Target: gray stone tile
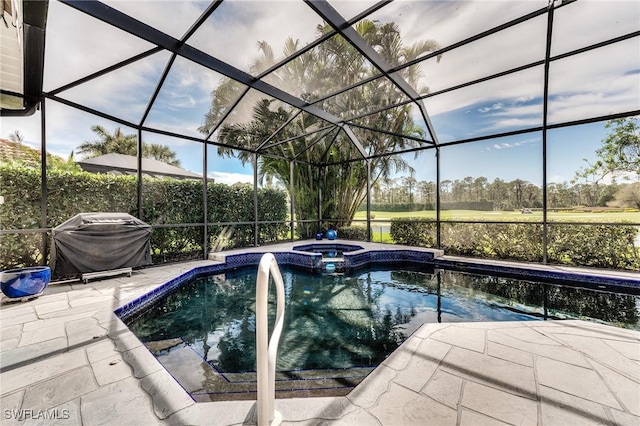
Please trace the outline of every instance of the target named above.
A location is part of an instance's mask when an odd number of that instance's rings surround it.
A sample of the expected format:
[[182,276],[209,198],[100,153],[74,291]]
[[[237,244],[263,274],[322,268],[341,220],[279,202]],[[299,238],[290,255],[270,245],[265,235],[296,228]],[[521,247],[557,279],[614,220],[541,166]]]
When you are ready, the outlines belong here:
[[393,381],[416,392],[420,391],[430,379],[442,361],[452,348],[452,346],[432,339],[428,339],[421,342],[415,353],[411,357],[407,365],[403,370],[399,371]]
[[20,341],[19,337],[14,338],[0,341],[0,352],[4,352],[5,351],[14,349],[18,347]]
[[615,340],[637,342],[640,337],[640,331],[626,329],[590,322],[573,320],[575,321],[561,321],[562,326],[558,327],[550,328],[545,329],[545,332],[555,336],[559,335],[568,334],[579,336],[599,338],[600,339]]
[[82,422],[79,404],[80,400],[79,398],[56,407],[54,407],[46,411],[43,415],[38,418],[33,418],[25,422],[23,426],[81,426]]
[[28,386],[24,397],[23,408],[38,410],[46,410],[67,402],[71,400],[93,391],[97,388],[90,367],[85,366],[67,372],[57,377]]
[[479,329],[467,328],[462,325],[455,325],[443,329],[432,334],[430,339],[434,339],[450,345],[459,347],[481,353],[484,353],[486,340],[485,341],[486,331],[483,329]]
[[128,351],[122,352],[122,355],[125,361],[132,367],[134,376],[138,378],[141,378],[160,370],[163,368],[161,364],[145,346],[140,346]]
[[47,380],[56,376],[88,364],[84,351],[73,351],[59,355],[40,361],[28,364],[2,373],[2,393],[10,393],[16,390],[43,380]]
[[107,335],[107,330],[100,326],[95,318],[89,317],[65,323],[65,327],[70,347],[74,347],[88,344],[104,337]]
[[422,326],[412,335],[424,339],[429,338],[432,334],[446,328],[453,327],[449,324],[427,323]]
[[621,410],[622,409],[616,400],[600,377],[594,370],[580,367],[546,358],[539,357],[536,362],[536,368],[538,379],[540,384],[560,391]]
[[41,315],[40,318],[43,319],[47,319],[63,317],[68,317],[74,315],[80,315],[90,317],[97,312],[102,310],[109,309],[113,310],[116,308],[108,303],[94,303],[77,307],[73,307],[66,310],[56,311]]
[[537,416],[538,410],[538,404],[536,400],[518,396],[483,385],[472,382],[467,382],[464,388],[462,402],[463,406],[470,409],[484,414],[488,416],[510,424],[527,425],[538,425],[538,420]]
[[63,324],[58,324],[45,327],[41,328],[33,331],[23,332],[21,337],[19,346],[21,347],[26,346],[62,337],[66,337],[65,329]]
[[457,420],[457,410],[452,409],[430,399],[423,395],[415,393],[401,386],[392,383],[388,392],[383,395],[375,406],[368,411],[377,418],[380,423],[384,425],[426,425],[430,424],[437,425],[455,425]]
[[95,363],[99,361],[113,356],[119,353],[116,349],[114,342],[110,338],[105,338],[97,341],[86,347],[86,352],[90,363]]
[[491,341],[489,341],[487,353],[491,356],[522,365],[530,367],[533,367],[533,356],[531,353],[523,351]]
[[164,419],[175,412],[196,403],[193,400],[167,371],[162,369],[141,379],[140,383],[143,389],[152,397],[154,412],[160,419]]
[[99,292],[94,289],[91,285],[82,284],[74,285],[73,291],[68,292],[69,301],[74,300],[83,299],[93,297],[98,297],[103,296]]
[[[93,315],[92,314],[92,318],[95,318],[101,326],[105,326],[107,324],[111,325],[109,324],[119,318],[109,309],[109,310],[105,309],[97,312]],[[104,327],[108,329],[110,328]]]
[[41,315],[57,311],[69,309],[70,306],[66,298],[65,299],[41,304],[35,306],[35,309],[38,315]]
[[502,330],[491,330],[488,335],[488,340],[511,348],[550,358],[583,367],[589,368],[590,366],[583,355],[573,349],[559,345],[541,345],[527,342],[513,337],[503,333]]
[[101,360],[91,364],[92,371],[99,386],[103,386],[107,384],[122,380],[133,375],[130,366],[123,360],[121,355],[118,353],[117,355]]
[[544,386],[540,386],[541,414],[543,425],[573,425],[577,426],[590,425],[609,425],[610,422],[602,405]]
[[461,391],[463,383],[463,379],[445,372],[443,371],[438,371],[433,377],[431,381],[422,389],[422,393],[443,404],[453,409],[457,409],[461,396]]
[[623,412],[611,409],[610,412],[613,419],[616,425],[623,426],[636,426],[640,425],[640,417],[636,416]]
[[544,334],[544,329],[538,329],[531,327],[522,326],[515,328],[504,328],[496,331],[504,335],[509,336],[517,340],[537,345],[554,346],[560,346],[562,344]]
[[4,325],[6,320],[7,321],[13,318],[27,315],[32,314],[36,314],[32,305],[28,305],[18,302],[9,302],[0,305],[0,319]]
[[352,404],[346,397],[339,397],[337,398],[304,398],[284,400],[276,400],[274,406],[281,413],[283,418],[290,422],[297,422],[306,420],[321,419],[339,419],[348,413],[356,411],[357,407]]
[[24,389],[10,394],[0,397],[0,407],[2,410],[0,414],[2,419],[2,426],[24,426],[24,414],[21,410],[22,400],[24,393]]
[[23,324],[19,324],[11,326],[4,326],[4,323],[2,323],[2,328],[0,328],[0,341],[8,340],[12,339],[19,338],[22,332]]
[[423,341],[423,339],[413,336],[409,338],[387,358],[382,363],[392,369],[399,370],[405,368],[407,364],[418,347]]
[[344,415],[343,417],[334,421],[329,421],[324,419],[320,420],[315,420],[309,424],[323,425],[327,425],[354,426],[381,426],[381,424],[376,417],[375,417],[367,411],[359,408],[359,409]]
[[98,293],[97,295],[93,295],[88,297],[79,298],[70,300],[69,303],[72,308],[82,307],[83,306],[100,304],[98,305],[111,306],[116,308],[116,299],[109,295],[101,295]]
[[118,337],[114,339],[115,344],[118,351],[123,352],[142,346],[142,344],[138,338],[130,331],[118,333]]
[[[610,346],[605,341],[591,337],[579,336],[566,334],[564,335],[558,335],[558,339],[562,340],[565,344],[584,354],[588,354],[589,357],[603,364],[621,371],[640,382],[640,369],[637,368],[637,364]],[[640,342],[638,342],[637,347],[640,351]]]
[[23,398],[24,394],[24,388],[12,393],[2,395],[0,398],[0,408],[3,413],[7,410],[17,410],[21,408]]
[[91,316],[91,312],[82,313],[64,316],[54,317],[56,318],[43,319],[26,323],[25,322],[23,331],[26,332],[37,330],[46,327],[62,324]]
[[115,339],[119,337],[119,335],[125,332],[129,332],[129,328],[114,314],[110,312],[110,316],[99,317],[97,318],[101,326],[108,330],[109,336]]
[[15,316],[8,316],[4,319],[1,320],[3,327],[8,327],[13,325],[22,324],[34,321],[36,321],[38,318],[35,312],[27,313]]
[[462,409],[461,413],[459,426],[505,426],[509,424],[483,414],[468,410]]
[[353,404],[364,408],[368,408],[375,404],[382,394],[386,392],[389,389],[390,383],[395,377],[397,373],[396,371],[383,365],[380,365],[361,382],[356,388],[351,391],[347,397]]
[[178,426],[187,425],[202,425],[221,426],[234,425],[255,424],[255,417],[253,413],[255,401],[222,401],[224,402],[206,403],[199,403],[185,408],[169,416],[165,421],[166,424]]
[[104,425],[152,425],[161,424],[153,412],[151,398],[140,388],[138,380],[134,378],[129,378],[124,380],[101,387],[93,392],[85,395],[81,398],[81,413],[83,426]]
[[67,297],[67,293],[72,290],[72,284],[64,284],[50,283],[46,290],[45,289],[45,294],[47,298],[51,298],[55,296],[64,295],[65,299]]
[[640,416],[640,383],[629,378],[612,369],[594,361],[592,363],[594,368],[609,386],[611,390],[622,404],[625,406],[627,411],[636,416]]
[[3,369],[16,368],[21,366],[25,366],[44,358],[49,358],[66,352],[68,348],[66,336],[59,338],[27,346],[8,350],[0,353],[0,364]]
[[536,388],[534,369],[532,368],[461,348],[456,347],[445,357],[441,369],[446,372],[479,383],[529,398],[535,398]]
[[624,356],[629,359],[636,361],[640,361],[640,341],[636,342],[617,341],[611,340],[605,340],[605,343],[610,346]]

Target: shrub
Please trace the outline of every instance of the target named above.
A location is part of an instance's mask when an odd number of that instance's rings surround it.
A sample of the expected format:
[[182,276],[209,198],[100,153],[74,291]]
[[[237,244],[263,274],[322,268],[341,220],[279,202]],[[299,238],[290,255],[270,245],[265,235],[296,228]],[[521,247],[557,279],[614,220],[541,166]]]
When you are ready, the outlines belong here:
[[[142,185],[142,214],[140,218],[154,227],[151,237],[152,258],[154,263],[199,258],[203,255],[203,236],[202,181],[193,180],[159,179],[144,178]],[[106,174],[97,174],[52,167],[47,173],[47,228],[56,226],[80,212],[125,212],[137,216],[137,182],[135,176],[118,176]],[[36,229],[41,227],[41,177],[39,168],[13,162],[0,165],[0,195],[4,196],[5,202],[0,208],[0,227],[7,230]],[[254,222],[253,189],[251,185],[227,185],[210,182],[207,187],[209,222]],[[51,245],[50,238],[37,233],[29,234],[0,234],[0,269],[34,265],[45,262],[43,248],[45,244]],[[288,231],[285,221],[287,213],[286,191],[272,189],[258,189],[258,220],[279,222],[259,225],[259,243],[265,243],[280,240]],[[253,224],[237,226],[236,232],[230,233],[229,242],[222,248],[253,245]],[[212,239],[216,237],[214,225],[208,229]],[[171,224],[194,224],[194,226],[171,226]]]
[[400,244],[413,246],[432,247],[436,247],[436,225],[434,221],[426,220],[422,218],[409,218],[405,219],[391,219],[390,232],[391,237],[396,243]]
[[[605,268],[640,270],[640,261],[634,241],[640,230],[632,225],[578,225],[566,223],[553,223],[548,225],[548,235],[547,256],[549,262],[581,266],[589,266]],[[542,242],[543,236],[543,228],[541,224],[463,223],[453,223],[443,222],[441,226],[441,246],[447,254],[511,260],[539,262],[543,260]],[[435,222],[408,218],[410,219],[392,219],[390,233],[394,242],[400,244],[427,247],[435,247]]]
[[360,226],[346,226],[338,228],[338,237],[342,239],[354,240],[359,241],[367,241],[367,228]]

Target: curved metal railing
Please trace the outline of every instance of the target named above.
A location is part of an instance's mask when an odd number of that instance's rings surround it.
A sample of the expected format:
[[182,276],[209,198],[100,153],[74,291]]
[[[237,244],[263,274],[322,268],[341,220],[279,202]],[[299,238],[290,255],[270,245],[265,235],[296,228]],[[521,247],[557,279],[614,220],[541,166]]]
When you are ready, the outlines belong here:
[[[273,425],[280,425],[282,418],[280,413],[274,409],[275,389],[275,369],[278,345],[284,322],[285,300],[283,279],[274,255],[266,252],[262,257],[258,269],[256,288],[256,337],[257,359],[257,401],[258,426]],[[270,273],[273,277],[275,282],[277,295],[276,318],[271,338],[268,343],[268,294]]]

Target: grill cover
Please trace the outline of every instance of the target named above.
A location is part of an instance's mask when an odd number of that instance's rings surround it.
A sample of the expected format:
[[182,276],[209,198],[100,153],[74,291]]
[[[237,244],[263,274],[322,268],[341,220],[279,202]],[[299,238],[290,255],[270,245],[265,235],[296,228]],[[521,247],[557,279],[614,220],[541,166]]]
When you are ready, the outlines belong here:
[[91,272],[105,271],[128,267],[133,267],[151,264],[150,242],[151,228],[148,224],[126,213],[80,213],[53,229],[52,234],[53,241],[51,259],[52,270],[56,276],[73,275]]

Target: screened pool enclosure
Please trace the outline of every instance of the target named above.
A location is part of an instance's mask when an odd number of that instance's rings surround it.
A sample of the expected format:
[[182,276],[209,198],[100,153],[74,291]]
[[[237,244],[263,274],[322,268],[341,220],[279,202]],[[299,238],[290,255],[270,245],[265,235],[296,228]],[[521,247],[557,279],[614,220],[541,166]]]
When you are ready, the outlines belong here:
[[[636,1],[430,1],[309,0],[259,1],[13,1],[4,14],[3,40],[15,40],[15,73],[2,78],[2,136],[19,154],[0,157],[0,237],[3,267],[48,263],[52,228],[78,213],[93,211],[126,212],[153,226],[152,249],[154,263],[206,257],[212,251],[312,238],[317,232],[335,228],[340,238],[443,248],[446,254],[622,269],[640,270],[640,160],[640,4]],[[93,174],[78,168],[76,161],[114,152],[137,157],[137,173]],[[198,175],[188,179],[154,178],[144,174],[142,158],[154,158]]]

